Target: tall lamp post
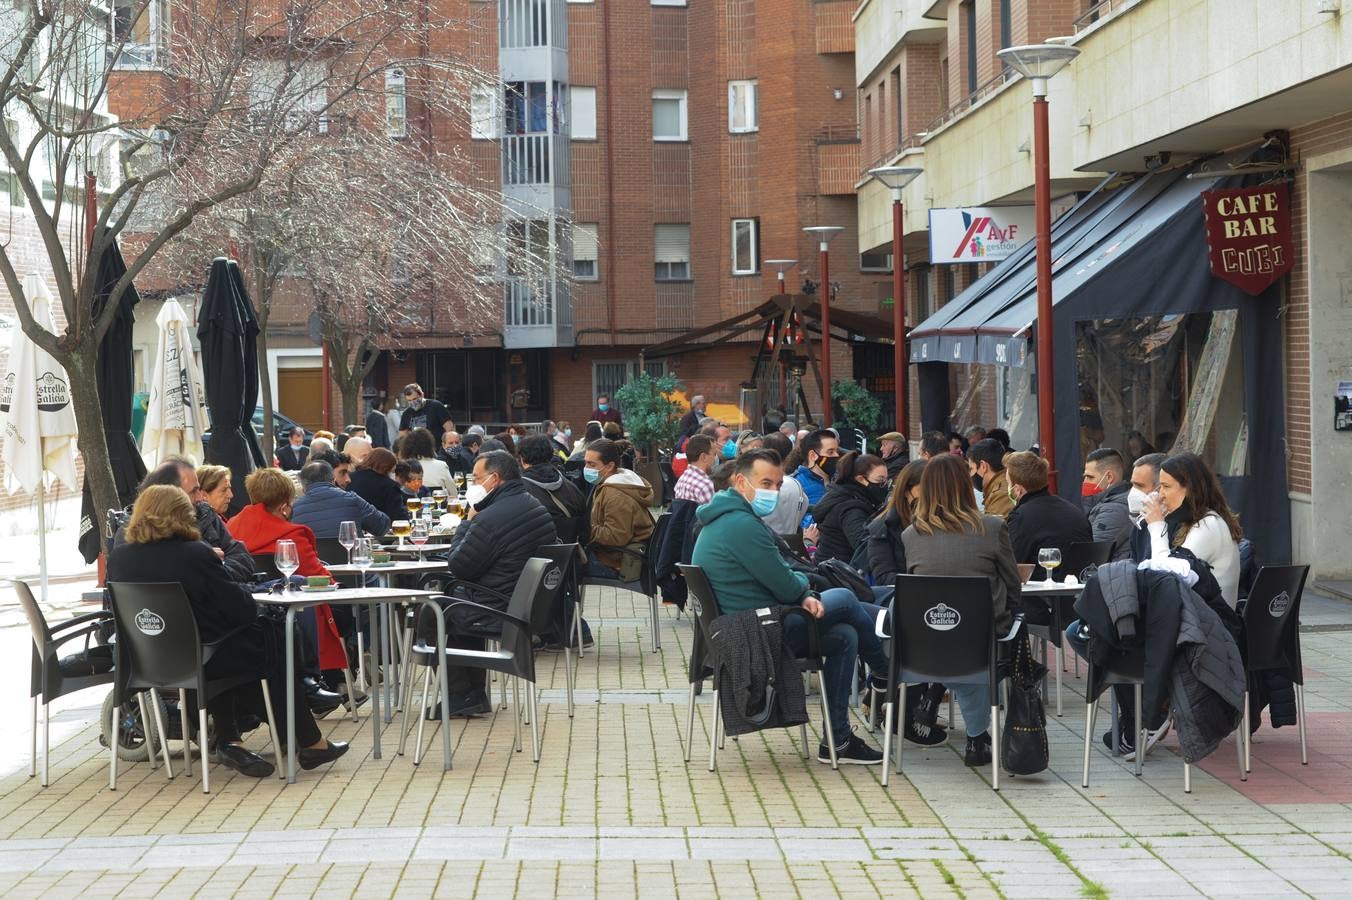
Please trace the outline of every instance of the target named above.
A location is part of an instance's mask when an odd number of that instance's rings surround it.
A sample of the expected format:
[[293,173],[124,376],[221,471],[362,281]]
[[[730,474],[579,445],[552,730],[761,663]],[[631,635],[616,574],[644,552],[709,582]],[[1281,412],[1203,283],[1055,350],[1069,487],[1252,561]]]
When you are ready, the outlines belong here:
[[797,259],[768,259],[764,261],[766,265],[775,267],[777,270],[777,279],[778,293],[783,296],[786,293],[785,284],[785,278],[786,272],[794,267],[797,263]]
[[823,350],[821,363],[823,407],[823,427],[831,427],[833,416],[831,394],[830,300],[831,286],[829,275],[829,244],[832,239],[845,229],[841,226],[813,226],[802,229],[810,235],[817,238],[819,242],[819,255],[821,307],[821,325],[823,337]]
[[1047,90],[1048,80],[1080,54],[1080,49],[1062,44],[1045,43],[1006,48],[997,52],[1000,59],[1031,82],[1034,104],[1035,218],[1036,228],[1037,334],[1036,365],[1037,369],[1039,418],[1038,436],[1044,456],[1050,464],[1049,489],[1054,495],[1058,490],[1058,476],[1055,443],[1053,320],[1050,193],[1049,142]]
[[893,227],[892,242],[894,355],[895,383],[895,429],[909,439],[908,418],[909,384],[909,358],[905,327],[905,272],[903,248],[903,189],[922,173],[923,169],[895,166],[873,168],[868,173],[890,190],[892,199]]

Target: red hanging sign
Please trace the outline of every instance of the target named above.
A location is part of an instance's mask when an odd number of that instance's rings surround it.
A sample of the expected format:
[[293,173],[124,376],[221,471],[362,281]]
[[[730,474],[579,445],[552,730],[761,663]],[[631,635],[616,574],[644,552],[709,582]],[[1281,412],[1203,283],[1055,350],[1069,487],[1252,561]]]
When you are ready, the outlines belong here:
[[1288,190],[1285,183],[1274,183],[1259,187],[1205,191],[1202,195],[1210,266],[1213,275],[1229,282],[1251,295],[1259,295],[1294,265],[1294,251]]

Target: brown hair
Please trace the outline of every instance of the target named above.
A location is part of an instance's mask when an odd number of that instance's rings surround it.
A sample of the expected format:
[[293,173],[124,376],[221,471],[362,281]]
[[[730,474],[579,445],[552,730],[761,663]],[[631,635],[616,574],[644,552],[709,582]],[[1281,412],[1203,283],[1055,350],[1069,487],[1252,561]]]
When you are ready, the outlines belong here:
[[1236,543],[1243,538],[1243,532],[1236,517],[1229,507],[1218,480],[1209,466],[1196,453],[1184,452],[1171,456],[1164,460],[1160,467],[1162,471],[1167,473],[1185,489],[1186,495],[1178,510],[1183,522],[1172,540],[1175,547],[1181,546],[1192,526],[1210,513],[1216,514],[1228,528],[1231,537]]
[[899,472],[894,481],[893,489],[883,509],[877,518],[885,518],[893,509],[897,510],[900,523],[903,530],[914,521],[914,510],[910,502],[906,498],[906,492],[918,486],[927,463],[926,459],[917,459],[910,462]]
[[263,468],[255,470],[245,478],[245,487],[251,503],[262,504],[267,510],[272,511],[295,499],[295,484],[290,477],[277,468]]
[[985,534],[982,517],[977,507],[968,468],[963,460],[953,454],[943,454],[929,459],[921,475],[919,485],[919,497],[912,525],[918,532],[928,535],[940,532],[961,534],[969,530],[978,534]]
[[200,540],[201,536],[196,526],[196,511],[192,502],[180,487],[165,485],[150,485],[142,491],[135,502],[129,522],[125,530],[125,538],[128,543],[141,544],[169,539]]
[[204,465],[196,469],[196,473],[201,491],[205,494],[215,490],[224,482],[229,482],[232,478],[232,472],[227,466],[213,465]]
[[1008,479],[1011,484],[1020,486],[1029,492],[1045,489],[1048,485],[1049,462],[1031,451],[1018,451],[1005,456],[1004,463]]
[[373,448],[356,468],[373,470],[378,474],[388,476],[393,469],[397,461],[395,454],[386,448]]
[[844,484],[851,482],[857,477],[866,477],[875,469],[887,465],[880,457],[870,454],[862,454],[857,451],[850,451],[840,458],[837,464],[834,482]]

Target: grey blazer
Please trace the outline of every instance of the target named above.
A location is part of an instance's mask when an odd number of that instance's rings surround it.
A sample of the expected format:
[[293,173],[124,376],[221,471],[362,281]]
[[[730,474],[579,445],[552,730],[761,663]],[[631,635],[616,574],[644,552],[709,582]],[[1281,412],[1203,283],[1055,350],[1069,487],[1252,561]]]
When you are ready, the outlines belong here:
[[1007,631],[1011,623],[1013,610],[1019,608],[1021,584],[1005,520],[996,516],[984,515],[984,534],[979,534],[969,529],[962,533],[937,532],[929,535],[918,532],[913,524],[902,533],[902,540],[909,574],[940,576],[986,576],[990,582],[997,634]]

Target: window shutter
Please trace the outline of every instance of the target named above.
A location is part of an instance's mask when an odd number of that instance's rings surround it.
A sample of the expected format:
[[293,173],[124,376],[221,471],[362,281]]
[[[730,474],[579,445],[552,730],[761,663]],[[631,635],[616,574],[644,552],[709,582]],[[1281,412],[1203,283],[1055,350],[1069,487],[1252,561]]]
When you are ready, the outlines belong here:
[[597,136],[596,107],[596,87],[571,86],[569,90],[570,108],[571,137],[576,140],[594,140]]
[[655,228],[655,261],[659,263],[675,263],[688,262],[690,258],[690,226],[686,224],[657,224]]
[[573,260],[597,260],[599,255],[598,225],[594,223],[582,224],[577,222],[573,226]]

